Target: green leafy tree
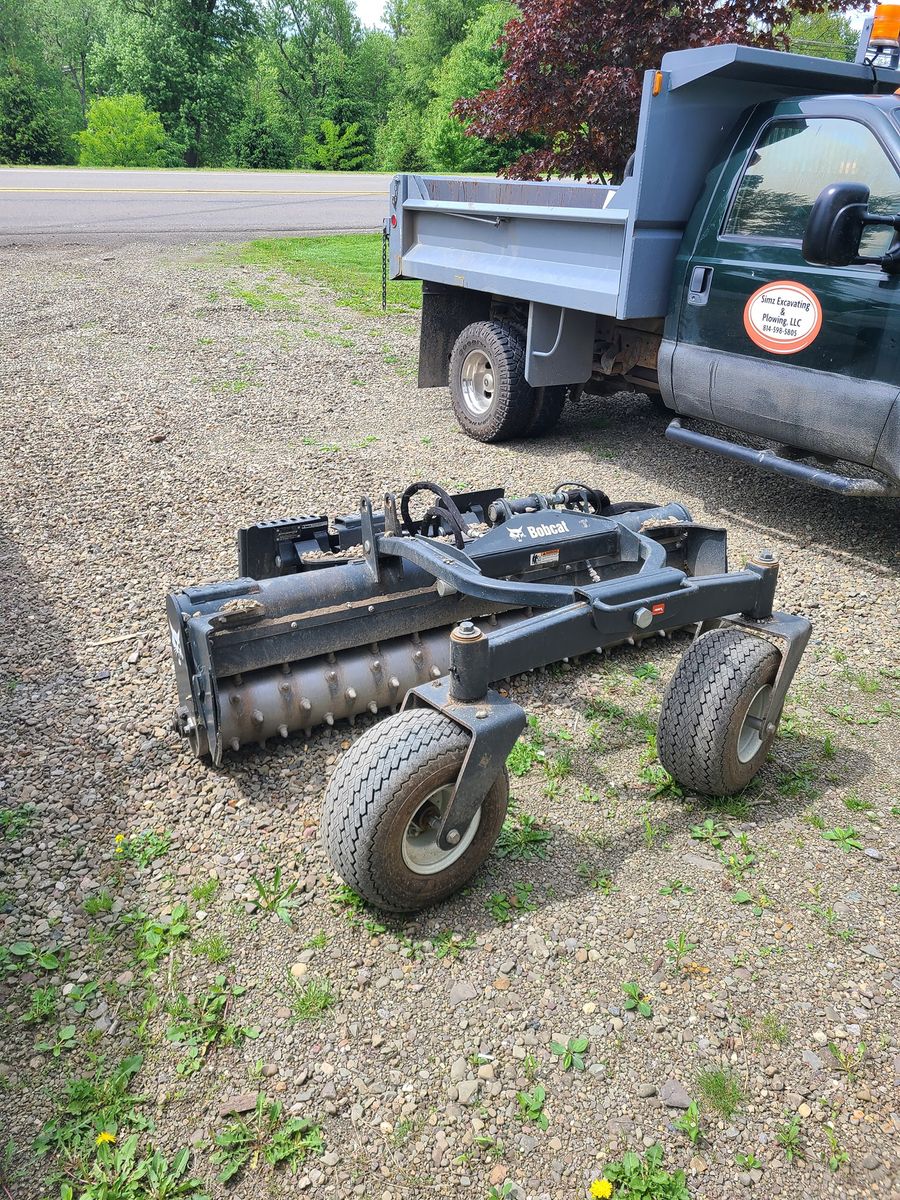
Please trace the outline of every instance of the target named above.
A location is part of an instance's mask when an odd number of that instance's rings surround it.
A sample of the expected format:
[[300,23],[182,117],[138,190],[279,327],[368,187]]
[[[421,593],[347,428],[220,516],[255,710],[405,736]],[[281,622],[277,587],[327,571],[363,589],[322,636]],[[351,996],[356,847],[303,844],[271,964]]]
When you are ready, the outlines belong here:
[[398,43],[402,95],[425,108],[426,97],[430,97],[433,78],[448,54],[464,37],[467,23],[475,18],[483,5],[483,0],[409,0],[407,31]]
[[253,0],[116,0],[115,17],[109,35],[95,57],[99,80],[107,91],[143,94],[149,107],[159,113],[169,136],[184,148],[184,162],[187,167],[220,160],[225,156],[230,132],[242,114],[246,85],[253,66],[254,37],[259,28],[259,14]]
[[845,61],[853,61],[859,36],[847,17],[826,7],[823,12],[796,14],[787,29],[787,37],[793,51],[802,54]]
[[335,81],[342,78],[348,60],[360,40],[361,32],[358,19],[348,0],[268,0],[266,11],[266,37],[273,48],[278,90],[283,103],[299,118],[302,129],[317,128],[317,122],[325,117],[332,117],[337,97]]
[[35,69],[30,63],[10,57],[0,73],[0,164],[52,164],[66,161],[65,133],[59,113],[52,104],[52,94],[39,85]]
[[420,110],[409,100],[396,99],[388,109],[387,118],[378,130],[375,142],[375,156],[378,166],[384,170],[409,172],[424,170],[429,166],[425,157],[422,128],[423,119]]
[[34,0],[34,16],[46,61],[76,97],[81,120],[85,121],[91,86],[91,59],[98,44],[105,38],[109,25],[109,0]]
[[90,104],[87,113],[87,129],[75,135],[80,149],[79,164],[83,166],[114,166],[137,167],[172,165],[177,159],[177,148],[173,148],[158,113],[148,110],[144,98],[138,94],[94,99]]
[[316,169],[353,171],[360,169],[366,157],[366,152],[359,133],[359,127],[355,123],[343,128],[330,120],[326,119],[321,121],[318,137],[307,135],[304,145],[307,162]]
[[449,53],[436,73],[433,84],[435,95],[424,115],[423,134],[425,154],[433,168],[442,171],[494,171],[512,160],[523,149],[518,145],[490,143],[466,133],[466,124],[452,112],[457,99],[477,96],[482,90],[496,86],[503,74],[502,52],[498,44],[506,24],[517,15],[517,8],[506,0],[491,0],[466,27],[465,37]]
[[270,112],[258,105],[251,105],[235,129],[232,141],[232,152],[235,165],[244,168],[269,169],[286,169],[292,165],[292,153],[289,136]]

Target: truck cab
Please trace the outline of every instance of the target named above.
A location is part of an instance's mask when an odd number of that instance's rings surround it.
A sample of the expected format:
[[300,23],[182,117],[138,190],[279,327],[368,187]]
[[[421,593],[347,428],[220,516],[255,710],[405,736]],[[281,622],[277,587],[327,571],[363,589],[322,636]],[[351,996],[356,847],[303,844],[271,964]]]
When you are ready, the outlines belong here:
[[[886,272],[878,262],[818,265],[804,256],[804,239],[816,201],[829,185],[854,183],[869,188],[868,211],[889,217],[900,212],[900,97],[840,95],[780,101],[755,107],[736,131],[731,152],[713,167],[686,229],[676,261],[671,304],[665,327],[658,378],[666,404],[680,415],[708,420],[827,458],[847,459],[895,477],[900,473],[900,274]],[[892,226],[873,226],[864,231],[859,256],[879,258],[888,252],[895,233]]]

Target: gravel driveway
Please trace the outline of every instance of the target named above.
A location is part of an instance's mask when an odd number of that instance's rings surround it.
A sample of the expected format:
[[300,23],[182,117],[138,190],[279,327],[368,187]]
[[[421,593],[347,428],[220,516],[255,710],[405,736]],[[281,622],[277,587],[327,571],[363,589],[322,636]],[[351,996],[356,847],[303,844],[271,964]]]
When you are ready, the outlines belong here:
[[[367,318],[335,305],[329,293],[232,262],[228,250],[148,245],[16,247],[3,250],[0,452],[2,456],[0,679],[1,945],[0,1094],[12,1147],[0,1177],[14,1200],[60,1194],[51,1177],[67,1156],[31,1152],[42,1126],[61,1115],[66,1079],[109,1075],[127,1055],[143,1055],[129,1101],[108,1128],[122,1147],[133,1124],[167,1156],[192,1145],[191,1171],[214,1197],[480,1197],[583,1198],[606,1164],[658,1142],[695,1197],[886,1197],[900,1195],[900,836],[899,505],[838,499],[751,473],[663,441],[664,418],[643,398],[625,396],[576,407],[546,441],[483,447],[456,430],[445,391],[416,391],[414,317]],[[234,530],[245,522],[297,512],[353,510],[360,496],[419,478],[472,487],[503,483],[516,495],[581,478],[621,499],[676,500],[730,532],[732,566],[763,545],[783,559],[779,603],[816,623],[771,761],[753,792],[722,809],[661,788],[647,734],[685,636],[513,681],[511,691],[537,719],[512,795],[552,838],[524,846],[525,857],[494,857],[468,893],[405,924],[356,907],[331,876],[315,835],[320,797],[337,756],[364,723],[239,756],[217,771],[189,758],[167,727],[175,698],[162,605],[166,590],[235,573]],[[213,1140],[259,1093],[321,1126],[295,1170],[249,1153],[232,1186],[218,1182]],[[207,1045],[178,1021],[219,976],[248,990],[227,999],[229,1027]],[[565,1070],[549,1043],[588,1039],[582,1070]],[[252,875],[276,892],[295,882],[282,920],[260,902]],[[256,310],[235,294],[262,285],[294,299]],[[692,1099],[699,1104],[699,1140],[674,1126]],[[649,1016],[625,1008],[628,982],[648,997]],[[522,1110],[543,1087],[546,1130]],[[154,956],[152,929],[167,927],[174,951]]]

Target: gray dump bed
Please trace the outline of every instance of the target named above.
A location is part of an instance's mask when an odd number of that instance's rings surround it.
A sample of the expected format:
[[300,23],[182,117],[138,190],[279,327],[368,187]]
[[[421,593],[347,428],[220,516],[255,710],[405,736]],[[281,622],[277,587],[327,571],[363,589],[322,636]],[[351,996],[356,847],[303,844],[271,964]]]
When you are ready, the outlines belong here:
[[645,77],[633,175],[617,188],[572,182],[525,183],[498,179],[405,174],[397,176],[391,184],[391,276],[459,286],[483,292],[625,319],[662,317],[668,309],[672,269],[684,229],[710,170],[718,163],[741,116],[757,104],[800,95],[892,92],[898,84],[896,71],[733,45],[667,53],[655,96],[656,72]]

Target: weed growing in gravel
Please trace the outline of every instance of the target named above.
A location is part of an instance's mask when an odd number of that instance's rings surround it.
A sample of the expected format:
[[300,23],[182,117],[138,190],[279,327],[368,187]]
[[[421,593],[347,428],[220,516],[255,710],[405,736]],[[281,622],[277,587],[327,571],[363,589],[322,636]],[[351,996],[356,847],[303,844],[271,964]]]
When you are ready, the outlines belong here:
[[781,1022],[776,1013],[768,1013],[763,1015],[756,1030],[755,1036],[758,1043],[767,1043],[782,1046],[786,1044],[789,1038],[789,1033],[786,1025]]
[[505,820],[495,848],[498,857],[519,860],[547,859],[548,854],[548,844],[552,839],[553,835],[551,831],[541,827],[535,818],[524,812],[512,811]]
[[810,907],[811,912],[822,919],[825,925],[826,933],[830,936],[838,937],[847,942],[852,941],[856,935],[855,930],[851,927],[840,928],[840,922],[838,914],[832,905],[819,906],[815,905]]
[[523,882],[513,884],[513,891],[509,893],[496,892],[491,894],[487,901],[487,909],[493,919],[502,924],[508,923],[517,914],[537,911],[538,905],[532,901],[533,885]]
[[818,794],[815,784],[816,774],[813,764],[806,762],[779,776],[776,782],[779,792],[787,797],[814,796]]
[[215,878],[210,877],[206,880],[191,887],[191,896],[197,903],[207,904],[213,900],[217,894],[219,887],[219,881]]
[[307,1119],[296,1117],[282,1118],[283,1105],[279,1102],[267,1100],[263,1093],[259,1093],[253,1112],[245,1117],[239,1117],[217,1133],[212,1161],[221,1168],[218,1178],[220,1182],[227,1182],[236,1177],[248,1163],[255,1167],[261,1158],[274,1167],[285,1164],[294,1169],[311,1154],[322,1154],[324,1144],[319,1126]]
[[75,1188],[70,1181],[61,1183],[59,1200],[146,1200],[151,1197],[156,1198],[182,1197],[207,1200],[202,1181],[186,1175],[191,1155],[187,1148],[180,1149],[170,1162],[155,1148],[139,1152],[139,1138],[136,1133],[117,1146],[113,1138],[98,1145],[93,1160],[80,1178],[75,1177]]
[[697,1145],[702,1135],[699,1106],[695,1101],[691,1101],[684,1114],[673,1122],[675,1128],[686,1135],[692,1145]]
[[135,925],[135,959],[146,968],[148,973],[154,972],[158,967],[161,960],[169,956],[179,942],[189,935],[188,912],[187,906],[183,903],[175,906],[169,916],[149,917],[142,913],[133,914],[126,919]]
[[320,929],[304,944],[303,949],[308,950],[322,949],[328,945],[329,940],[329,936],[325,931]]
[[[684,1172],[679,1169],[670,1173],[661,1166],[665,1154],[658,1144],[648,1148],[643,1159],[632,1151],[625,1152],[621,1160],[607,1163],[603,1169],[602,1177],[591,1185],[591,1196],[604,1199],[614,1195],[617,1200],[689,1200],[689,1193],[686,1186]],[[602,1187],[604,1183],[612,1186]]]
[[350,919],[354,920],[365,907],[365,903],[362,897],[346,884],[340,884],[329,893],[328,899],[335,909],[342,909]]
[[87,898],[83,904],[83,910],[89,916],[93,917],[111,912],[113,905],[113,899],[110,893],[106,889],[102,889],[98,893]]
[[296,992],[291,1008],[292,1016],[295,1021],[319,1021],[327,1011],[335,1005],[336,1000],[329,981],[324,980],[311,980],[301,987],[295,984]]
[[39,1156],[50,1154],[58,1155],[67,1168],[75,1170],[84,1158],[93,1154],[97,1136],[104,1131],[117,1137],[121,1129],[139,1130],[149,1128],[151,1123],[139,1111],[149,1097],[131,1092],[131,1082],[142,1066],[142,1056],[137,1055],[126,1058],[108,1074],[100,1057],[94,1059],[92,1075],[66,1079],[63,1094],[55,1114],[43,1127],[33,1147]]
[[232,950],[226,939],[219,934],[211,934],[204,938],[192,942],[191,949],[195,954],[205,956],[212,965],[223,963],[232,957]]
[[677,973],[681,970],[683,958],[697,949],[697,944],[690,941],[685,932],[681,931],[676,938],[669,938],[666,942],[666,947],[671,968]]
[[845,1047],[835,1042],[828,1042],[828,1048],[835,1062],[837,1070],[846,1076],[849,1083],[854,1083],[859,1078],[861,1070],[867,1051],[867,1045],[862,1040],[855,1049],[849,1046]]
[[274,912],[276,916],[286,924],[290,925],[292,921],[291,910],[298,903],[292,898],[298,886],[297,880],[283,886],[282,882],[283,869],[280,865],[276,867],[271,883],[266,883],[256,876],[252,876],[251,880],[257,891],[257,904],[265,911]]
[[608,870],[600,869],[587,862],[580,862],[576,868],[576,873],[589,887],[605,896],[613,895],[619,891],[613,882],[612,873]]
[[18,942],[8,946],[0,946],[0,973],[9,974],[22,970],[52,972],[64,968],[70,956],[69,950],[61,951],[55,943],[40,949],[30,942]]
[[761,1169],[763,1165],[762,1161],[751,1151],[749,1152],[737,1152],[735,1156],[736,1165],[744,1170],[749,1171],[756,1169]]
[[535,1081],[539,1064],[535,1055],[530,1052],[528,1052],[522,1062],[522,1070],[526,1079],[531,1083]]
[[73,1024],[58,1027],[53,1040],[42,1041],[35,1044],[34,1049],[39,1052],[51,1054],[53,1058],[59,1058],[63,1053],[73,1051],[77,1044],[77,1027]]
[[730,830],[709,816],[702,823],[692,826],[690,830],[690,835],[692,839],[705,843],[715,850],[719,850],[723,844],[730,836]]
[[844,827],[836,826],[832,829],[823,831],[822,835],[825,840],[835,842],[843,851],[862,850],[862,845],[853,826]]
[[548,1129],[549,1121],[543,1110],[545,1105],[546,1095],[545,1089],[538,1083],[530,1091],[517,1091],[516,1096],[518,1108],[518,1116],[521,1121],[536,1123],[540,1129],[544,1130]]
[[636,1011],[642,1018],[649,1019],[654,1015],[649,995],[644,993],[636,982],[629,982],[622,985],[622,990],[626,998],[623,1006],[626,1011]]
[[738,1082],[730,1070],[717,1068],[709,1068],[700,1072],[697,1078],[697,1085],[705,1105],[726,1118],[730,1118],[738,1110],[744,1099],[743,1094]]
[[486,1200],[505,1200],[512,1195],[514,1187],[512,1180],[505,1180],[502,1184],[496,1185],[492,1185],[486,1196]]
[[830,1171],[835,1174],[843,1165],[848,1164],[850,1160],[847,1152],[840,1147],[836,1131],[830,1123],[825,1123],[822,1128],[828,1143],[828,1148],[823,1154],[823,1160]]
[[585,1070],[584,1054],[589,1049],[589,1039],[585,1037],[570,1038],[564,1043],[550,1041],[550,1053],[561,1060],[561,1064],[564,1071],[574,1070],[580,1072]]
[[680,879],[669,880],[669,882],[659,889],[659,894],[665,896],[672,896],[678,894],[691,894],[695,891],[693,887],[684,883]]
[[33,807],[26,805],[0,808],[0,836],[4,840],[15,840],[21,837],[27,830],[31,822],[34,812]]
[[543,747],[544,739],[537,718],[533,716],[528,716],[525,730],[515,743],[507,759],[507,767],[510,774],[517,777],[527,774],[536,762],[544,761],[546,757]]
[[745,889],[738,889],[732,896],[732,903],[739,906],[749,905],[754,916],[760,917],[766,909],[772,907],[772,902],[763,888],[755,896]]
[[448,930],[440,933],[433,940],[435,956],[440,959],[447,958],[453,960],[457,959],[463,950],[471,948],[475,945],[475,935],[471,934],[464,937],[452,931]]
[[21,1017],[22,1023],[40,1023],[56,1015],[58,1003],[58,991],[56,987],[50,985],[36,987],[32,989],[29,1009]]
[[776,1140],[783,1150],[788,1163],[805,1161],[805,1153],[801,1143],[802,1134],[800,1117],[795,1114],[790,1121],[780,1126],[776,1133]]
[[246,987],[228,984],[224,976],[218,975],[211,988],[200,993],[191,1001],[183,993],[167,1005],[167,1011],[173,1019],[167,1030],[167,1038],[173,1044],[186,1046],[186,1057],[177,1063],[176,1070],[181,1075],[189,1075],[199,1070],[211,1047],[218,1043],[225,1045],[240,1045],[244,1040],[257,1038],[260,1032],[258,1028],[239,1025],[226,1019],[230,1003],[246,991]]
[[127,837],[123,834],[117,834],[115,840],[116,853],[133,862],[140,868],[146,868],[153,862],[167,853],[171,843],[171,834],[165,830],[160,832],[149,830]]
[[848,704],[843,706],[827,705],[825,709],[826,713],[851,726],[872,726],[880,723],[880,716],[861,714]]

